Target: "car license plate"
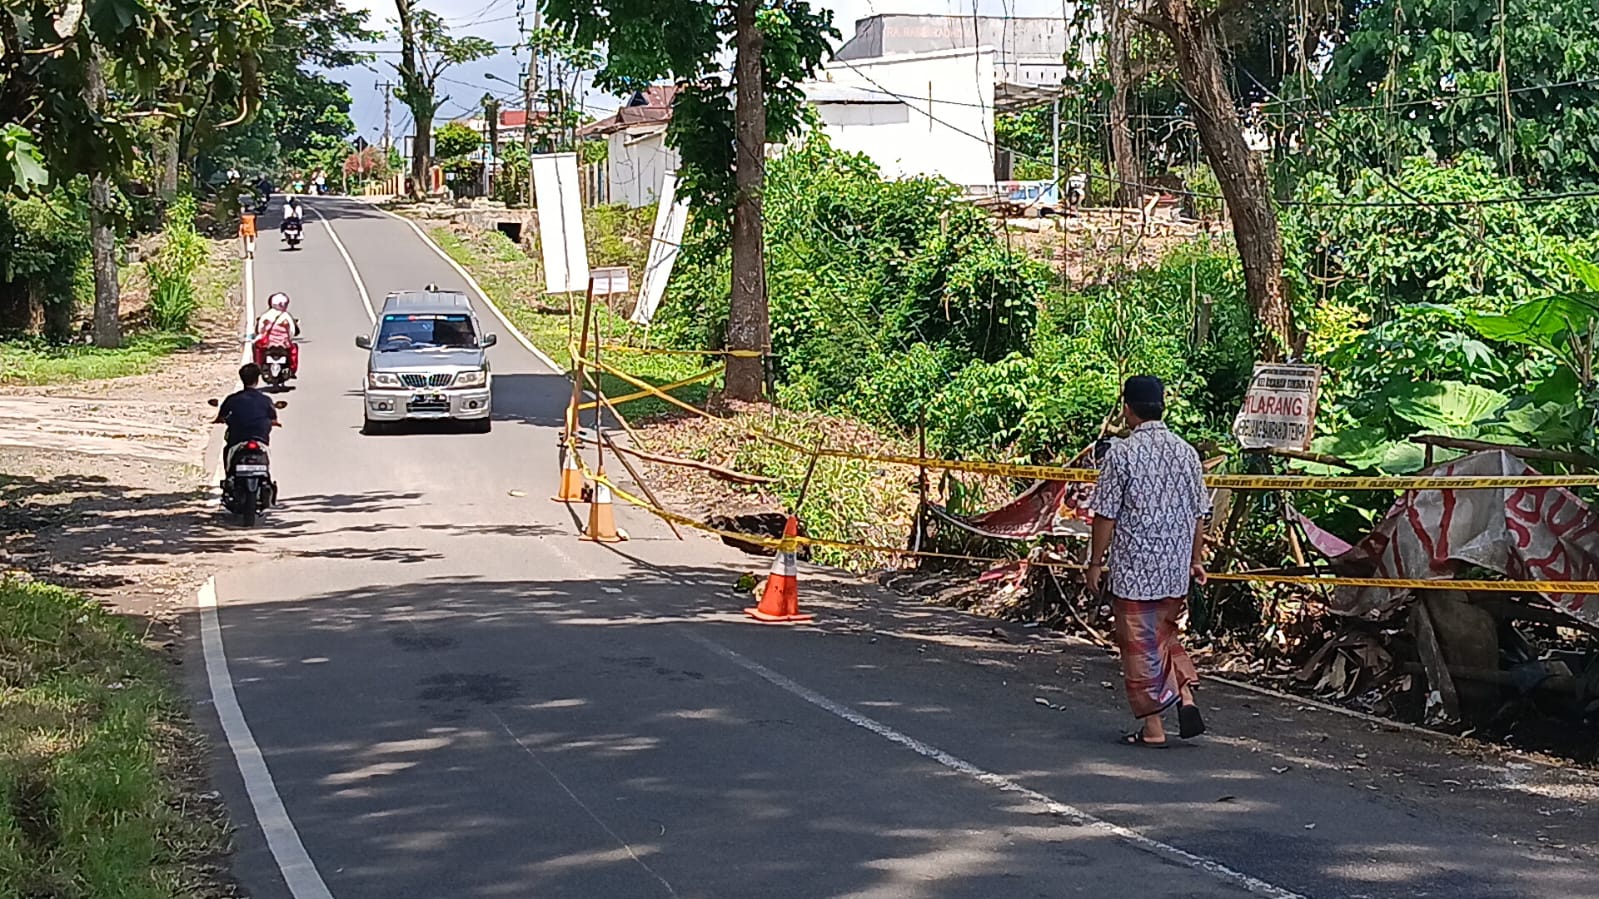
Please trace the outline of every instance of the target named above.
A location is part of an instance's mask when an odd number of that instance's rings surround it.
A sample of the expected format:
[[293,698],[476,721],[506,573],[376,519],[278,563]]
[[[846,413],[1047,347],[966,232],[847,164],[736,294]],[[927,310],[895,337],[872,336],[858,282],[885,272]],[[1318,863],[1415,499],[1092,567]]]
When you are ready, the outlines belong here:
[[239,465],[234,468],[235,475],[264,475],[268,474],[269,470],[268,466],[256,465]]

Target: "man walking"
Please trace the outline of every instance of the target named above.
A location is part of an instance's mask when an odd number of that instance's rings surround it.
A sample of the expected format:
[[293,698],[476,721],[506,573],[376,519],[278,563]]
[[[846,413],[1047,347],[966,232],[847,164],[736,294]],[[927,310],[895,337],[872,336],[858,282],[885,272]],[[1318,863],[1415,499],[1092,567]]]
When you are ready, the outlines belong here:
[[1125,382],[1122,399],[1130,436],[1106,449],[1091,505],[1094,516],[1087,586],[1097,596],[1102,588],[1107,560],[1115,637],[1121,657],[1128,700],[1142,727],[1120,739],[1126,745],[1164,749],[1168,741],[1160,713],[1177,704],[1182,739],[1198,736],[1206,729],[1190,688],[1199,678],[1179,640],[1178,625],[1192,581],[1207,582],[1202,562],[1204,524],[1211,514],[1210,500],[1203,483],[1203,469],[1196,451],[1164,425],[1164,387],[1155,376],[1134,376]]

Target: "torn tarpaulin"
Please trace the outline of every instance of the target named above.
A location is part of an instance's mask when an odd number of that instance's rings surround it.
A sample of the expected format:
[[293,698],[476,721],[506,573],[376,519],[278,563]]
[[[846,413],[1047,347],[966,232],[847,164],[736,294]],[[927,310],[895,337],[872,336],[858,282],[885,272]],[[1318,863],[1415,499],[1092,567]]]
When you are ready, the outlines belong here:
[[[1463,564],[1478,566],[1518,580],[1599,580],[1599,516],[1572,492],[1562,488],[1486,488],[1482,489],[1410,491],[1399,499],[1369,535],[1353,547],[1298,515],[1311,542],[1330,559],[1334,573],[1347,576],[1449,580]],[[1335,589],[1330,605],[1336,614],[1373,619],[1384,617],[1407,601],[1410,590],[1364,587]],[[1426,475],[1447,476],[1537,475],[1525,462],[1505,451],[1478,452],[1425,471]],[[1599,624],[1599,596],[1556,594],[1546,596],[1555,607],[1589,624]]]

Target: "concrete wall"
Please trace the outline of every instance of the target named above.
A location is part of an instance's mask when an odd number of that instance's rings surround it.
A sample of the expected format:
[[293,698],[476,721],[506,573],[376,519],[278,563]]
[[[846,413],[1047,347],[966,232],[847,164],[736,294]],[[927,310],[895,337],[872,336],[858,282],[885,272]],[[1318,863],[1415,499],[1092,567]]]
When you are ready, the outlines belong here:
[[1071,26],[1061,17],[1015,17],[920,15],[888,15],[871,16],[856,23],[856,34],[839,49],[836,58],[855,62],[886,56],[988,46],[997,50],[996,67],[1003,80],[1026,85],[1057,85],[1069,72],[1062,58],[1075,41]]
[[817,103],[825,131],[837,148],[867,154],[888,178],[921,175],[941,176],[961,186],[990,184],[994,181],[993,114],[994,52],[988,48],[885,57],[829,65],[820,76],[825,80],[871,93],[884,104]]
[[665,141],[665,126],[652,126],[646,129],[616,132],[608,135],[607,188],[610,202],[623,204],[635,209],[656,202],[664,175],[678,168],[679,157],[676,151],[667,147]]

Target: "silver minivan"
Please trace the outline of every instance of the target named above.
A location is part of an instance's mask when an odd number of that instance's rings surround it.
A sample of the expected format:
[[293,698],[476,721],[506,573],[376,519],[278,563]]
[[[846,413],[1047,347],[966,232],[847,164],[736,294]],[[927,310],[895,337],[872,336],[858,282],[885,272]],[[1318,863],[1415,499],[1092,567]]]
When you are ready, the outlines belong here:
[[363,392],[365,434],[379,433],[390,426],[408,420],[462,420],[481,433],[491,430],[491,371],[485,350],[496,344],[497,336],[484,333],[467,297],[459,292],[443,291],[431,285],[423,290],[398,292],[387,295],[371,334],[358,336],[355,345],[370,352]]

